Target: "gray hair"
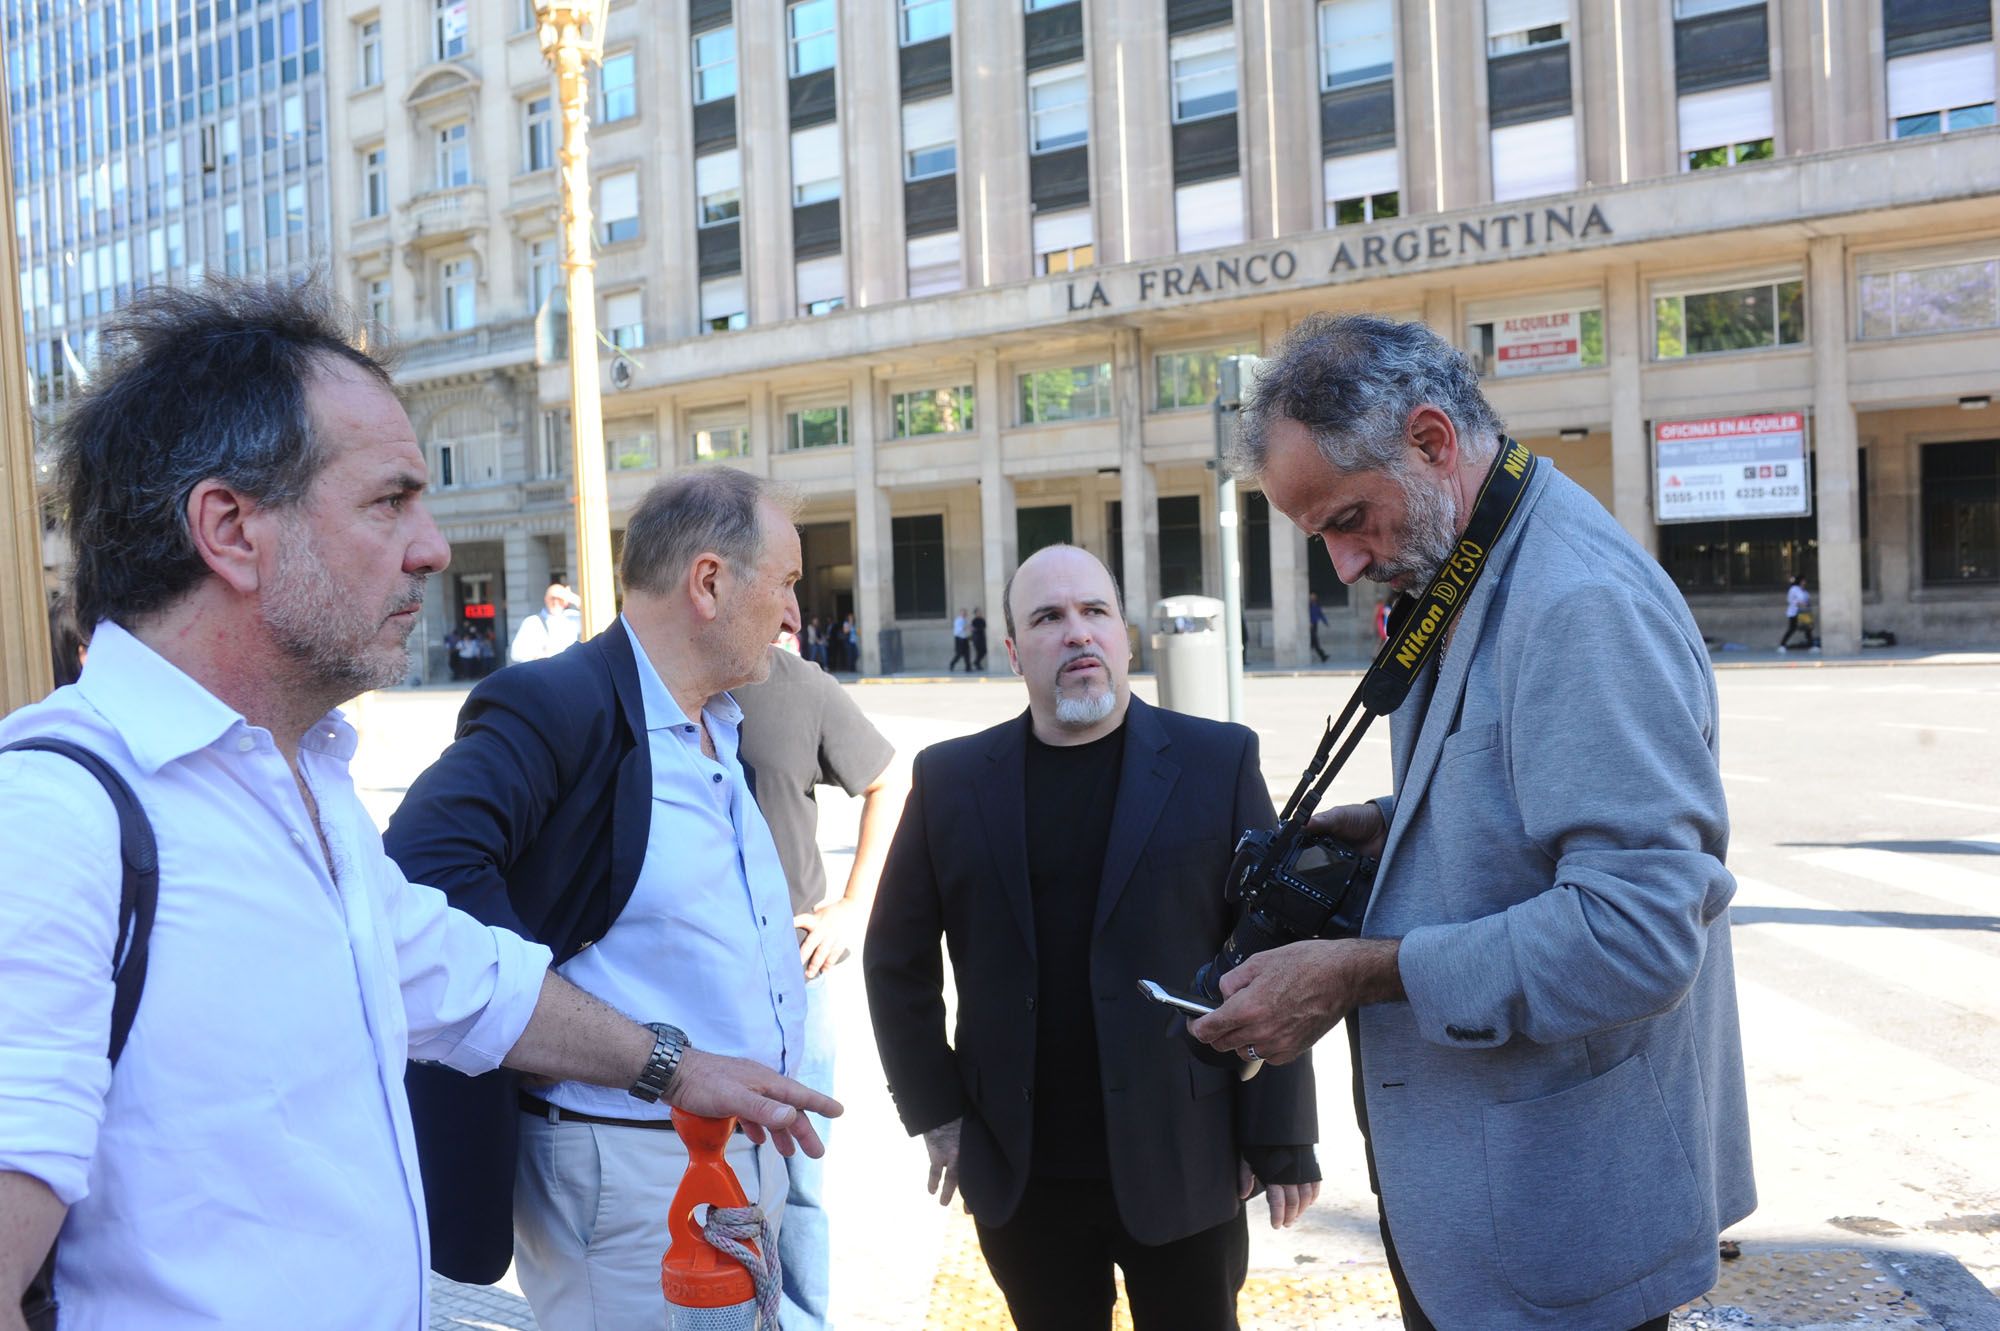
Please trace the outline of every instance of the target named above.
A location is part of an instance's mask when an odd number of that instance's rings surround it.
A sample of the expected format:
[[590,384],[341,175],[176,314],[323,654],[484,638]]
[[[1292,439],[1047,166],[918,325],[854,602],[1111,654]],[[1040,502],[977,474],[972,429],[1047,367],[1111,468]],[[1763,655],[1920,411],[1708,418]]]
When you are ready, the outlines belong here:
[[762,555],[764,540],[760,506],[770,502],[791,518],[797,516],[798,500],[789,490],[730,466],[716,466],[673,476],[654,485],[644,496],[625,529],[619,572],[625,590],[662,594],[672,587],[701,553],[714,553],[739,570],[753,567]]
[[212,479],[275,510],[301,503],[328,457],[312,428],[307,389],[331,362],[353,364],[388,388],[386,365],[353,345],[351,320],[322,284],[211,278],[195,289],[150,288],[112,316],[104,327],[105,360],[53,429],[63,521],[71,542],[70,600],[78,629],[87,636],[101,619],[130,624],[172,606],[209,574],[188,527],[186,504],[195,486]]
[[1271,429],[1282,418],[1304,426],[1329,464],[1342,474],[1375,469],[1405,470],[1407,463],[1406,429],[1411,413],[1426,404],[1445,412],[1457,432],[1460,448],[1477,462],[1493,457],[1503,425],[1481,392],[1477,374],[1466,355],[1422,323],[1399,322],[1370,315],[1317,315],[1297,324],[1265,366],[1245,404],[1226,463],[1237,476],[1257,477],[1265,470]]

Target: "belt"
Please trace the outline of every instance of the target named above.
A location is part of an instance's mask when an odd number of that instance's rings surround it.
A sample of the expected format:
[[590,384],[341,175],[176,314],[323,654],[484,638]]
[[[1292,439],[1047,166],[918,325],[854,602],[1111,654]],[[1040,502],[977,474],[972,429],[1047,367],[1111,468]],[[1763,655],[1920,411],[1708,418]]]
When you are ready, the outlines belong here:
[[[523,1090],[516,1093],[518,1107],[523,1112],[547,1121],[676,1132],[672,1118],[646,1119],[630,1119],[601,1116],[563,1108]],[[736,1135],[744,1132],[739,1121],[732,1130]]]

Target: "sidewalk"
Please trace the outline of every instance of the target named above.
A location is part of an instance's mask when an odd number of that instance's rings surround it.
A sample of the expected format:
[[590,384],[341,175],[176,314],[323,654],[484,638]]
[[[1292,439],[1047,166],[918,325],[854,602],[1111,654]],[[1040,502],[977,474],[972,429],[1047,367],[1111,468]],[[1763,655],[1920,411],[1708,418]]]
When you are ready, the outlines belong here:
[[[1898,1331],[2000,1331],[2000,1303],[1949,1256],[1895,1250],[1753,1248],[1723,1266],[1720,1281],[1710,1294],[1678,1310],[1671,1321],[1675,1331],[1709,1331],[1713,1328],[1831,1331],[1835,1328],[1894,1328]],[[1343,1331],[1401,1326],[1393,1287],[1385,1265],[1356,1263],[1334,1271],[1252,1269],[1240,1300],[1243,1331]],[[861,1322],[862,1326],[913,1331],[1006,1331],[1011,1325],[978,1253],[971,1222],[955,1210],[922,1322]],[[432,1331],[535,1331],[536,1324],[526,1302],[509,1288],[465,1286],[433,1277]],[[1130,1319],[1122,1296],[1113,1321],[1118,1331],[1130,1331]],[[842,1323],[854,1331],[855,1318]]]

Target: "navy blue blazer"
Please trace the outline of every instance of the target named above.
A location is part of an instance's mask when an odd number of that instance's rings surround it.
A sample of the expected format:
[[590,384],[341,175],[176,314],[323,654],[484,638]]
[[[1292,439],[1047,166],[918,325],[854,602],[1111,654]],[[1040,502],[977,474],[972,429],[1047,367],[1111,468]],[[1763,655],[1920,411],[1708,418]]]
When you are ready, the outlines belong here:
[[[559,964],[602,936],[629,900],[644,859],[650,824],[652,778],[637,665],[628,632],[618,625],[549,659],[511,666],[481,681],[462,707],[454,743],[411,787],[384,834],[384,846],[410,880],[442,889],[455,907],[550,946]],[[429,1217],[433,1270],[466,1283],[492,1283],[503,1275],[512,1258],[511,1208],[519,1116],[515,1075],[504,1070],[471,1079],[442,1066],[412,1063],[406,1081]]]

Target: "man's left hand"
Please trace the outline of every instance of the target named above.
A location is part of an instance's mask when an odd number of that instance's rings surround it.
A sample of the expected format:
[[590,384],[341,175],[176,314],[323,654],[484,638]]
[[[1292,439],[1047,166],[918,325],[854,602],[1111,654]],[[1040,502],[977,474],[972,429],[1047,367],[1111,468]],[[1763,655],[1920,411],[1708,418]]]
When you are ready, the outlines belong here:
[[795,916],[794,926],[806,932],[800,943],[801,959],[806,979],[811,980],[828,970],[850,951],[859,933],[867,924],[866,913],[846,898],[839,898],[825,903],[814,910]]
[[1396,962],[1399,945],[1395,940],[1309,940],[1254,954],[1221,978],[1220,987],[1226,1001],[1219,1009],[1190,1023],[1190,1033],[1212,1047],[1281,1065],[1300,1057],[1358,1003],[1395,1000],[1404,997]]
[[[1288,1228],[1303,1216],[1304,1211],[1316,1201],[1320,1188],[1319,1181],[1300,1184],[1266,1184],[1266,1197],[1272,1229]],[[1247,1201],[1257,1189],[1258,1181],[1247,1162],[1239,1161],[1239,1197]]]

